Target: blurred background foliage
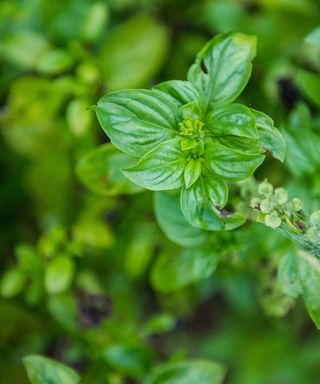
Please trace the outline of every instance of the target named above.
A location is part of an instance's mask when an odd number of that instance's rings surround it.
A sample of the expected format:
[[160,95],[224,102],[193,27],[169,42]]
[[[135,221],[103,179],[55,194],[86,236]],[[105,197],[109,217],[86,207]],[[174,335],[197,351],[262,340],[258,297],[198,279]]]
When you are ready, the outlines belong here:
[[[180,362],[190,359],[203,359],[223,363],[228,369],[225,384],[315,384],[320,378],[320,339],[301,302],[286,296],[277,272],[281,260],[289,253],[298,252],[293,244],[259,224],[247,224],[236,232],[203,234],[192,228],[188,234],[179,232],[179,221],[172,223],[174,231],[167,228],[168,217],[154,217],[152,193],[141,191],[123,178],[116,170],[128,161],[109,145],[90,108],[102,94],[121,88],[148,87],[160,81],[171,79],[184,79],[196,53],[208,39],[219,32],[236,31],[258,35],[258,51],[249,85],[241,97],[246,104],[270,114],[284,133],[288,148],[284,166],[269,158],[256,176],[260,181],[267,177],[273,184],[287,187],[291,196],[301,197],[308,211],[320,208],[320,29],[320,2],[316,0],[74,0],[58,1],[36,0],[2,0],[0,4],[0,97],[1,101],[0,160],[1,167],[0,214],[0,263],[1,267],[0,302],[0,383],[29,383],[22,364],[23,356],[36,353],[58,360],[77,370],[82,377],[81,383],[100,384],[139,383],[163,362]],[[154,202],[169,207],[175,201],[159,202]],[[320,293],[320,275],[316,287]],[[98,152],[92,150],[102,144]],[[246,193],[245,184],[240,191]]]

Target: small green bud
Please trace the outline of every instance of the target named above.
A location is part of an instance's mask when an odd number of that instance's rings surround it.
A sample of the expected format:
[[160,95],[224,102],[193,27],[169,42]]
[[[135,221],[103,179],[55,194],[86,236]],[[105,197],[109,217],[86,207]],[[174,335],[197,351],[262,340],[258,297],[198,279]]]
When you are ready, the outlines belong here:
[[265,199],[261,201],[260,208],[261,212],[267,214],[271,212],[274,207],[274,206],[270,200],[269,199]]
[[250,203],[250,207],[254,209],[258,209],[259,206],[261,202],[261,200],[262,199],[256,197],[252,198]]
[[274,193],[274,196],[277,203],[281,205],[285,204],[288,200],[288,192],[283,188],[277,188]]
[[319,233],[315,227],[312,227],[308,229],[306,233],[307,238],[312,242],[315,243],[319,242],[320,238]]
[[310,221],[311,225],[318,227],[320,227],[320,210],[316,210],[318,211],[313,212],[310,217]]
[[281,219],[278,215],[277,212],[273,211],[272,213],[265,216],[265,224],[269,227],[274,229],[279,227],[281,224]]
[[302,201],[298,198],[293,198],[291,201],[292,209],[296,212],[298,212],[302,210],[303,209],[303,205]]
[[259,194],[263,195],[267,197],[271,196],[273,192],[273,186],[269,182],[265,181],[260,184],[259,183],[258,190]]

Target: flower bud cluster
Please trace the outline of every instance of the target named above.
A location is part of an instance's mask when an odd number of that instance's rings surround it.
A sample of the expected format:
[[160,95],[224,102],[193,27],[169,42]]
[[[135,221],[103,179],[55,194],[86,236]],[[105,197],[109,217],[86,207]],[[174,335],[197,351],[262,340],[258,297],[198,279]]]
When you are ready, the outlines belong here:
[[283,228],[296,235],[301,235],[306,236],[308,240],[315,244],[320,244],[320,210],[315,211],[309,216],[304,212],[302,201],[298,198],[289,199],[287,191],[283,188],[275,188],[266,180],[258,185],[257,192],[257,196],[253,197],[250,206],[258,213],[256,219],[259,222],[263,223],[269,227],[274,229],[279,228],[283,223]]
[[[251,207],[259,212],[257,220],[264,223],[269,227],[274,228],[278,228],[281,224],[285,210],[288,204],[288,192],[283,188],[275,188],[266,180],[258,185],[258,197],[254,197],[251,201]],[[296,200],[295,207],[299,208]],[[301,204],[301,210],[302,208],[302,202]]]

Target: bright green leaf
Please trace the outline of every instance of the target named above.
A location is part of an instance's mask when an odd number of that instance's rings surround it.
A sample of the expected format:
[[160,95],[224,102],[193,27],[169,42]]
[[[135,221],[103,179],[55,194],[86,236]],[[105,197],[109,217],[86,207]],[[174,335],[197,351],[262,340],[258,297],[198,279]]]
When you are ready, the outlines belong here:
[[215,136],[221,136],[228,135],[244,137],[251,138],[258,138],[258,133],[256,127],[255,119],[253,114],[250,109],[245,106],[241,104],[229,104],[213,109],[208,115],[205,127],[209,129],[211,134]]
[[8,269],[3,276],[1,282],[0,288],[1,296],[5,298],[10,298],[15,296],[21,292],[24,288],[27,281],[27,276],[20,269],[16,268],[11,268],[13,269]]
[[184,105],[199,99],[199,94],[192,84],[187,81],[177,80],[171,80],[169,81],[163,82],[153,87],[153,89],[159,90],[163,92],[172,96],[176,100],[177,100],[180,105]]
[[256,119],[256,123],[261,141],[262,145],[262,148],[270,152],[273,157],[283,162],[285,157],[286,148],[286,144],[282,135],[280,131],[276,128],[274,126],[273,120],[265,114],[257,110],[251,109],[252,113],[254,114]]
[[205,106],[211,108],[216,105],[231,102],[238,97],[245,87],[250,77],[252,65],[251,61],[254,57],[256,53],[256,37],[246,35],[239,33],[222,34],[217,36],[207,43],[197,56],[195,62],[190,68],[188,75],[188,79],[195,87],[201,95]]
[[191,186],[197,181],[201,174],[201,160],[198,160],[190,159],[187,164],[184,171],[184,176],[185,186],[187,189]]
[[205,159],[205,163],[210,169],[210,170],[224,179],[230,181],[239,181],[247,178],[251,176],[259,165],[263,162],[265,156],[258,154],[252,154],[244,153],[221,145],[219,144],[211,143],[206,146]]
[[136,165],[123,171],[126,176],[133,182],[142,187],[147,189],[156,191],[161,190],[169,190],[178,188],[183,185],[183,174],[186,163],[186,159],[184,154],[180,148],[180,141],[177,139],[173,139],[162,143],[155,148],[144,155]]
[[177,110],[181,105],[171,96],[163,92],[156,90],[124,90],[111,93],[100,99],[96,108],[97,117],[102,127],[113,143],[116,147],[125,152],[134,156],[140,157],[155,147],[162,142],[175,137],[178,130]]
[[65,256],[57,256],[49,263],[46,269],[45,276],[45,285],[48,293],[52,294],[56,294],[61,292],[67,289],[71,283],[73,278],[74,272],[74,266],[73,262],[69,257]]

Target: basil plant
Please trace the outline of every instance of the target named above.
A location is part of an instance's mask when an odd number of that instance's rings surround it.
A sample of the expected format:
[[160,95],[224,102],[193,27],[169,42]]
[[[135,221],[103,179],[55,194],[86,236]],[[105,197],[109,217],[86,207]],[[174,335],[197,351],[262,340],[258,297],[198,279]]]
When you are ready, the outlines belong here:
[[234,229],[246,220],[238,213],[232,213],[224,209],[228,199],[228,183],[238,182],[251,176],[264,160],[266,150],[282,162],[284,158],[284,141],[279,131],[274,127],[273,120],[263,113],[238,103],[234,102],[244,89],[250,77],[252,66],[251,62],[256,53],[256,38],[240,33],[220,34],[209,41],[199,53],[188,72],[187,81],[175,80],[160,83],[150,90],[140,89],[133,89],[114,91],[101,98],[95,108],[99,122],[115,147],[136,159],[135,164],[123,170],[124,175],[135,184],[143,188],[154,191],[175,191],[180,194],[180,203],[182,212],[186,220],[195,227],[211,230]]

